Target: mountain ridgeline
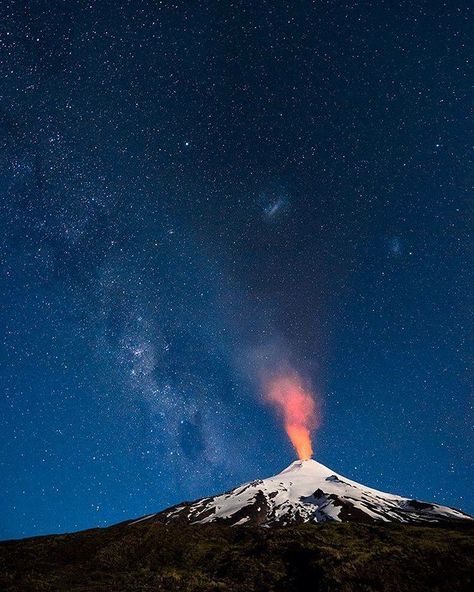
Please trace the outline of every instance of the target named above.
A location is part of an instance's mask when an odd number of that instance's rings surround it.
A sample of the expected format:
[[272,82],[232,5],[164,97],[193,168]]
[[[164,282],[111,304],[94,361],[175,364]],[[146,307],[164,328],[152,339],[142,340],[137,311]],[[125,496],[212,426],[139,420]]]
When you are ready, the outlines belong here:
[[385,493],[360,484],[338,474],[314,460],[297,460],[277,475],[247,483],[220,495],[203,498],[193,502],[185,502],[159,513],[144,517],[138,520],[157,520],[167,523],[175,521],[204,524],[214,522],[233,525],[288,526],[302,523],[337,522],[370,522],[437,523],[464,521],[473,521],[470,516],[458,510],[436,504]]

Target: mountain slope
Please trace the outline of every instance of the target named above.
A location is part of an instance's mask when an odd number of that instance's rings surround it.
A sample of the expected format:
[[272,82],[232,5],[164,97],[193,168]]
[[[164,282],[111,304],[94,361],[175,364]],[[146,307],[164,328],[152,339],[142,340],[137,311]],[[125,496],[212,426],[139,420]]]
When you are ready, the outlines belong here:
[[306,524],[282,528],[232,527],[218,524],[192,525],[176,522],[165,524],[155,521],[145,520],[134,525],[124,524],[65,535],[57,535],[0,543],[0,591],[7,592],[250,592],[276,591],[295,592],[462,592],[472,590],[474,563],[474,528],[470,521],[423,526],[397,523],[340,523]]
[[274,476],[244,484],[224,494],[183,503],[156,514],[142,518],[169,522],[176,520],[197,523],[223,522],[232,525],[254,524],[268,526],[297,524],[307,522],[347,521],[368,522],[373,521],[419,523],[472,520],[469,516],[460,511],[433,503],[428,503],[378,491],[355,482],[340,475],[314,460],[294,461],[282,472]]

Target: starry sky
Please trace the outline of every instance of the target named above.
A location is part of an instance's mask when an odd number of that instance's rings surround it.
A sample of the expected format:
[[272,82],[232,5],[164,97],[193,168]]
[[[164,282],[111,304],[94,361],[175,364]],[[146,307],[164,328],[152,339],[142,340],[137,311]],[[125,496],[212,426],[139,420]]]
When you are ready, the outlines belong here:
[[289,365],[313,384],[321,424],[312,438],[316,459],[353,479],[380,489],[472,511],[472,390],[467,343],[471,328],[469,289],[473,279],[471,242],[473,170],[471,105],[473,26],[471,2],[395,1],[237,1],[221,2],[4,0],[0,9],[0,323],[2,339],[0,353],[0,538],[10,538],[108,525],[278,472],[296,458],[278,417],[262,401],[257,373],[263,365]]

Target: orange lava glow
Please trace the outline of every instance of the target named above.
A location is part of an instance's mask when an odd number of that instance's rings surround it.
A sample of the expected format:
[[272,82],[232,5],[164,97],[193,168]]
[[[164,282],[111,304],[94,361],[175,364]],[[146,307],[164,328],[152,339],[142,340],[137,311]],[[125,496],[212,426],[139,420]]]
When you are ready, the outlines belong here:
[[299,459],[304,460],[310,459],[313,454],[310,432],[307,428],[300,425],[292,424],[286,424],[285,429],[297,453]]
[[304,387],[300,378],[295,374],[285,374],[277,376],[265,381],[265,397],[267,401],[275,406],[283,419],[286,432],[296,451],[299,459],[304,460],[309,459],[313,455],[310,431],[317,426],[316,407],[312,393]]

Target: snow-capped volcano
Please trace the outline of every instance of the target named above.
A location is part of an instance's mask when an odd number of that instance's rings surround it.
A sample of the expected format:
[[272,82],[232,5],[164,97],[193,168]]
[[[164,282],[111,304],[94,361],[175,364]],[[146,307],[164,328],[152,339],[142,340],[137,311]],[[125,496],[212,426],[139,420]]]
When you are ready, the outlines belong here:
[[345,521],[368,522],[372,521],[429,522],[472,520],[470,516],[458,510],[432,503],[428,503],[382,492],[365,486],[344,477],[314,460],[297,460],[277,475],[247,483],[220,495],[200,499],[193,502],[185,502],[156,514],[141,519],[155,519],[167,522],[178,520],[195,523],[221,522],[231,525],[254,524],[268,526],[293,524],[307,522]]

